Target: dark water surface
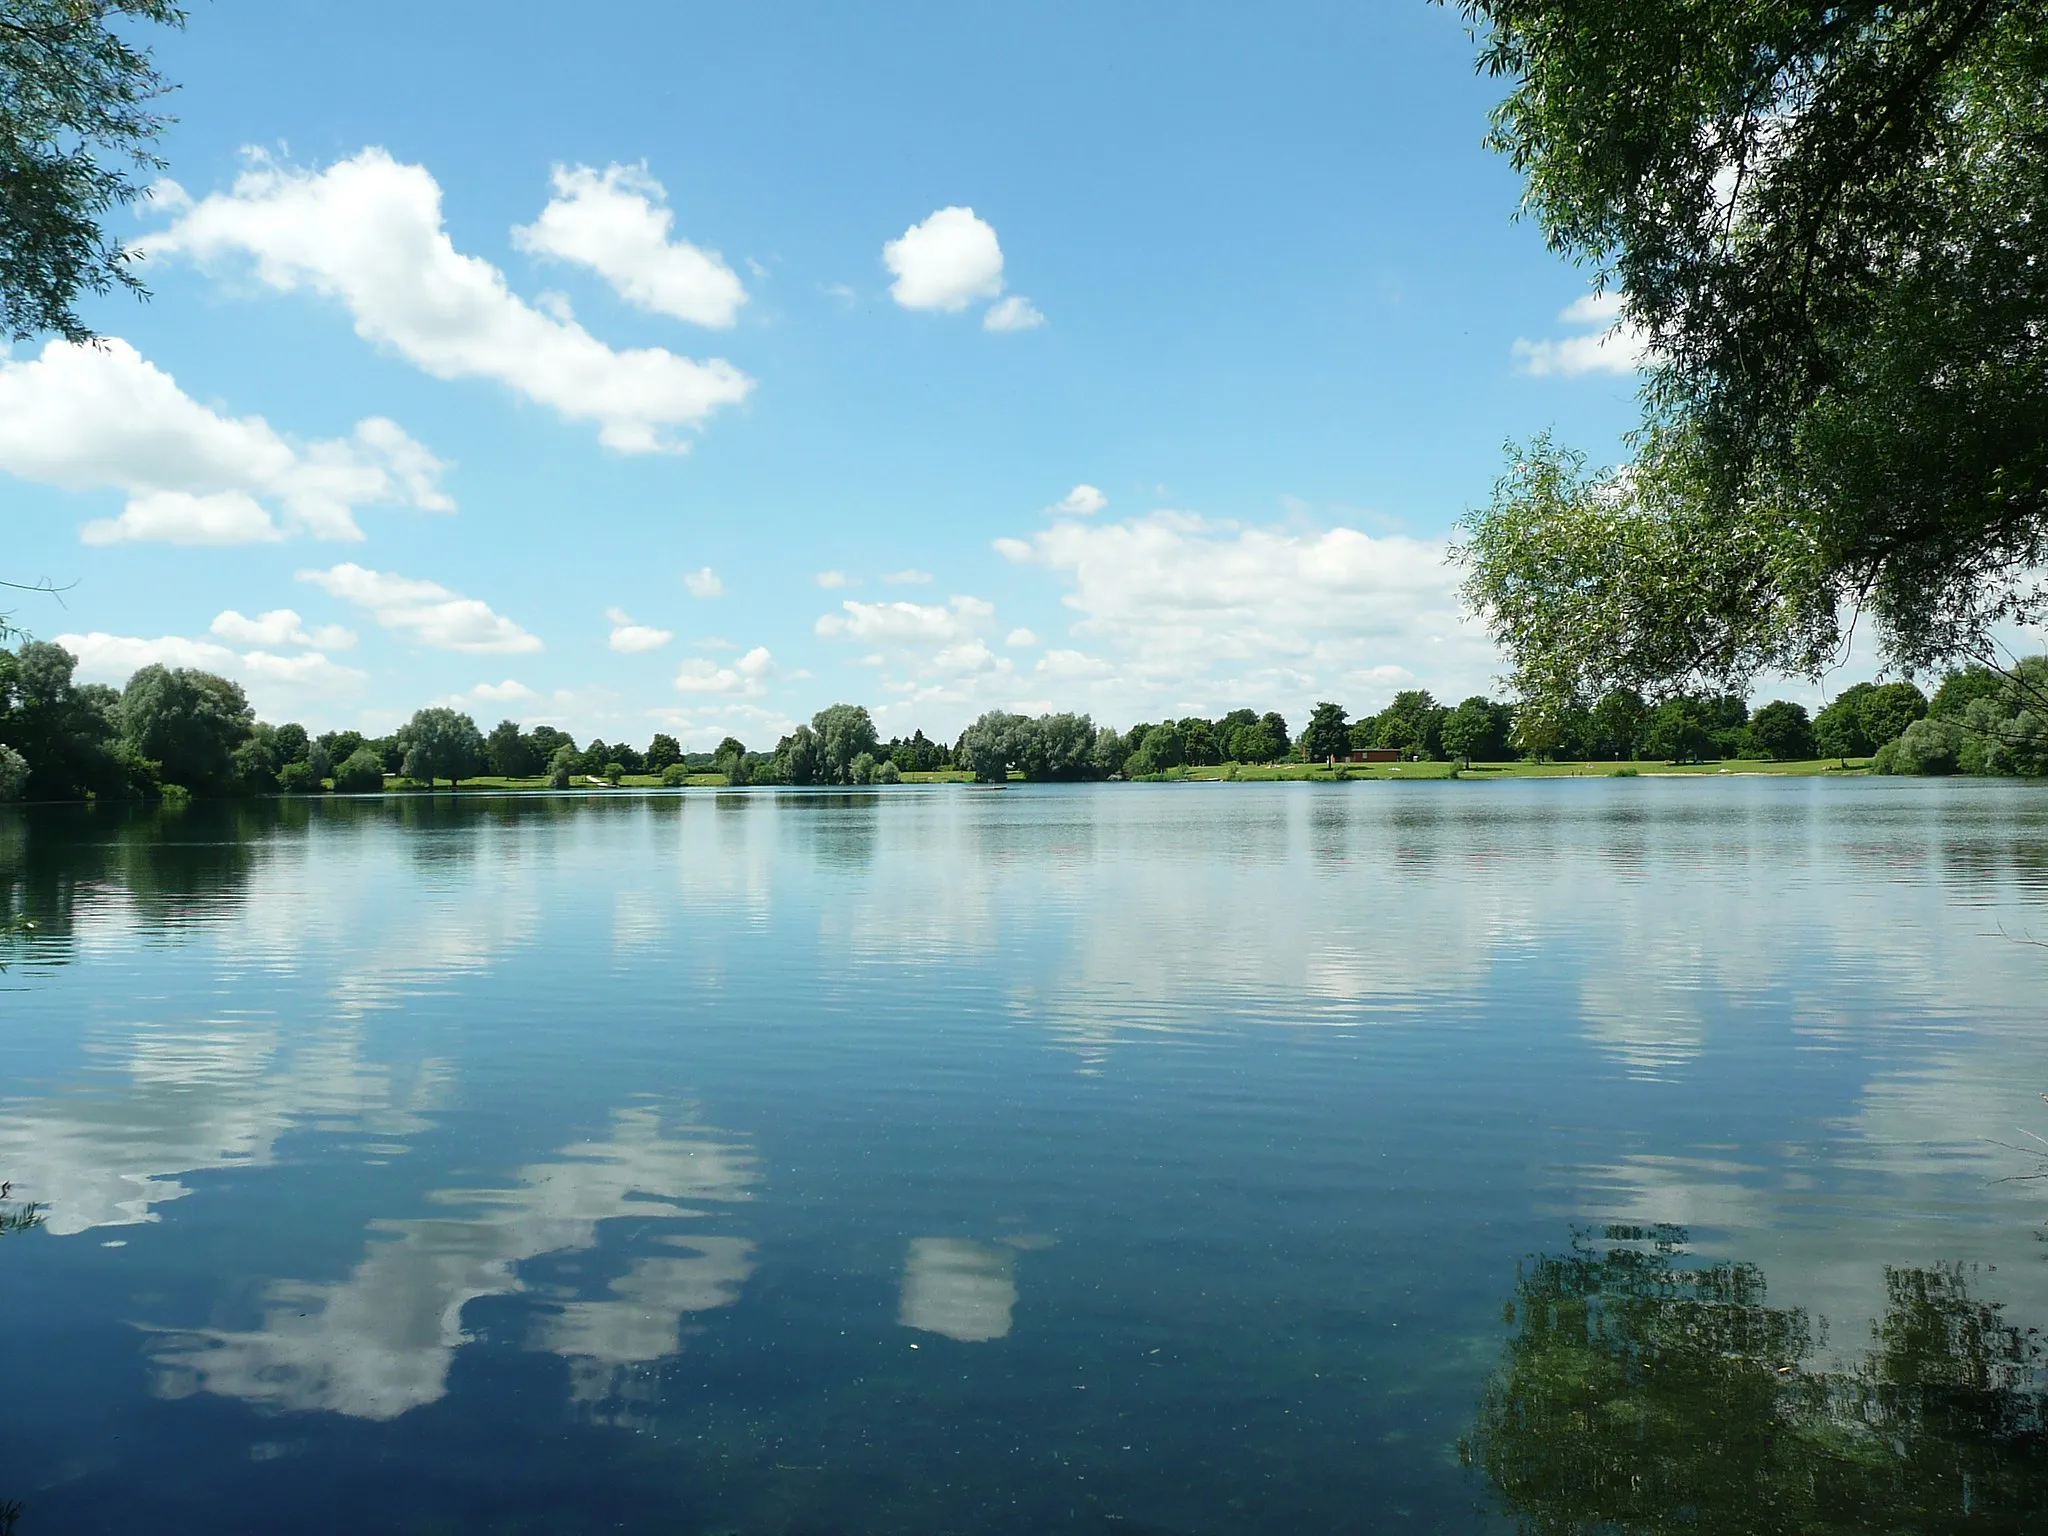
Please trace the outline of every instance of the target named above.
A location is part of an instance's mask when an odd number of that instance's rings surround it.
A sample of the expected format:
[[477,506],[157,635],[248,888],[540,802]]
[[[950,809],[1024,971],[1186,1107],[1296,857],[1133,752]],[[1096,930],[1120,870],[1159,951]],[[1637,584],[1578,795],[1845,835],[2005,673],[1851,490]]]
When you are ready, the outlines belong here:
[[2048,790],[2007,784],[1748,779],[776,792],[0,812],[0,903],[40,929],[0,950],[0,1173],[44,1220],[0,1237],[0,1499],[20,1502],[20,1532],[1300,1532],[1304,1531],[2030,1529],[2047,1528],[2035,1335],[2048,1321],[2048,1184],[2018,1180],[2048,1122],[2048,926]]

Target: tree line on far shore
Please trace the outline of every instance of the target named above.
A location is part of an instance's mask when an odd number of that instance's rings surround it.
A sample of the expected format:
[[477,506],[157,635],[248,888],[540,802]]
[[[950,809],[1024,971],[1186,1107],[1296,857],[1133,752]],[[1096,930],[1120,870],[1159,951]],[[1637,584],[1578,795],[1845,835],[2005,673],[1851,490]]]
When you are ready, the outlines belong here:
[[655,733],[645,749],[506,720],[484,733],[470,716],[447,706],[421,709],[400,729],[382,737],[258,721],[239,684],[202,670],[144,666],[120,689],[75,681],[76,659],[56,644],[29,640],[0,654],[0,799],[75,800],[377,791],[395,777],[427,788],[490,776],[567,787],[580,780],[652,775],[673,786],[707,773],[733,784],[875,784],[951,768],[985,781],[1138,779],[1228,763],[1324,762],[1361,749],[1394,750],[1410,761],[1707,761],[1871,758],[1879,773],[2048,775],[2048,656],[2025,660],[2006,673],[1976,666],[1948,675],[1930,698],[1911,681],[1855,685],[1811,718],[1803,705],[1777,699],[1752,712],[1739,696],[1681,694],[1654,702],[1621,687],[1582,708],[1529,711],[1477,695],[1448,707],[1424,690],[1402,691],[1379,712],[1353,720],[1338,703],[1317,703],[1297,736],[1280,713],[1240,709],[1219,717],[1140,722],[1121,732],[1082,714],[985,712],[949,746],[922,733],[882,741],[865,706],[835,703],[763,751],[728,736],[709,752],[685,752],[672,734]]

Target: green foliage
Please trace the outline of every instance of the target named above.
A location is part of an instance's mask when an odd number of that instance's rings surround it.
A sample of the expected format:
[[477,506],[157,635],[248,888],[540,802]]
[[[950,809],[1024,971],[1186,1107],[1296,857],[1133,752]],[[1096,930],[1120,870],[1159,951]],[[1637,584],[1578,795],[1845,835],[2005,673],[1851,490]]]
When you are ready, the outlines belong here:
[[437,779],[448,779],[452,787],[485,771],[484,741],[471,716],[445,707],[431,707],[417,711],[398,734],[405,751],[399,771],[408,778],[431,788]]
[[[1351,736],[1354,746],[1395,749],[1408,758],[1430,760],[1443,756],[1442,728],[1449,711],[1438,704],[1427,690],[1406,690],[1401,692],[1378,714],[1352,728]],[[1362,727],[1367,740],[1359,740]]]
[[1715,717],[1706,702],[1692,696],[1682,695],[1667,700],[1651,712],[1643,732],[1641,748],[1649,757],[1672,762],[1697,762],[1715,752]]
[[1851,686],[1813,719],[1813,740],[1820,755],[1843,759],[1852,756],[1870,756],[1901,735],[1911,723],[1927,714],[1928,700],[1910,681],[1882,685],[1867,683]]
[[278,788],[284,793],[296,794],[320,793],[324,786],[306,761],[288,763],[278,770],[276,780]]
[[1473,760],[1498,761],[1508,756],[1513,711],[1482,696],[1471,696],[1446,714],[1440,730],[1442,752],[1463,761],[1468,767]]
[[154,663],[135,672],[122,694],[116,712],[122,741],[139,757],[159,764],[162,779],[202,795],[224,793],[236,786],[241,770],[255,774],[259,780],[269,772],[267,749],[238,761],[236,752],[252,739],[254,717],[240,686],[220,676],[192,669],[171,669]]
[[1977,666],[1950,676],[1938,690],[1925,718],[1914,721],[1891,743],[1881,746],[1873,760],[1873,770],[1884,773],[1937,775],[1957,772],[1981,775],[2048,776],[2048,656],[2021,659],[2004,675]]
[[1876,1531],[2031,1531],[2048,1519],[2048,1407],[2040,1390],[2038,1342],[1970,1292],[1970,1274],[1957,1267],[1886,1270],[1886,1308],[1867,1355],[1837,1371],[1812,1368],[1817,1330],[1803,1311],[1771,1306],[1763,1272],[1746,1263],[1685,1264],[1679,1229],[1608,1228],[1605,1250],[1577,1241],[1569,1254],[1539,1257],[1523,1265],[1507,1316],[1516,1327],[1460,1455],[1483,1471],[1520,1530],[1534,1536],[1573,1532],[1837,1536]]
[[366,746],[359,748],[336,766],[333,776],[334,789],[338,793],[353,793],[376,792],[383,790],[385,773],[383,758],[373,749]]
[[1812,727],[1806,707],[1794,702],[1777,700],[1758,708],[1749,723],[1749,739],[1754,746],[1774,760],[1797,761],[1814,757],[1815,747]]
[[848,782],[855,785],[868,785],[874,782],[877,761],[872,753],[864,751],[855,757],[848,770]]
[[1183,765],[1187,761],[1178,728],[1170,723],[1148,728],[1135,749],[1129,753],[1122,769],[1126,776],[1134,778],[1162,773]]
[[151,107],[168,89],[145,52],[133,45],[131,20],[181,27],[184,13],[166,0],[10,0],[0,21],[0,213],[0,328],[17,341],[48,331],[77,342],[91,335],[74,308],[81,292],[104,293],[118,286],[142,293],[127,240],[103,230],[101,219],[141,197],[149,175],[163,166],[151,147],[168,122]]
[[545,760],[540,754],[534,738],[523,731],[517,722],[507,719],[498,723],[485,739],[484,748],[485,763],[490,773],[504,778],[525,778],[538,773]]
[[1482,66],[1510,83],[1491,136],[1528,180],[1524,201],[1555,249],[1591,264],[1622,296],[1622,316],[1650,342],[1653,367],[1636,476],[1654,482],[1681,465],[1674,496],[1621,494],[1651,516],[1610,528],[1576,504],[1558,541],[1566,566],[1547,586],[1558,610],[1599,622],[1595,586],[1624,605],[1602,639],[1577,636],[1568,622],[1534,637],[1507,615],[1517,671],[1569,675],[1586,660],[1618,680],[1660,687],[1743,684],[1760,661],[1815,663],[1832,651],[1834,616],[1847,601],[1874,613],[1889,657],[1909,666],[1980,652],[1993,621],[2034,612],[2048,513],[2048,148],[2048,32],[2037,0],[1926,0],[1910,5],[1652,0],[1621,6],[1586,0],[1463,0],[1461,9],[1485,33]]
[[127,772],[119,755],[111,691],[95,685],[76,685],[72,679],[77,659],[57,645],[27,640],[14,652],[0,650],[0,738],[27,763],[28,773],[20,795],[29,800],[77,800],[91,793],[126,794]]
[[0,802],[17,801],[23,797],[30,777],[30,770],[26,759],[12,748],[0,742]]
[[771,772],[777,781],[799,786],[816,783],[824,770],[823,744],[810,726],[801,725],[778,743]]
[[665,733],[655,733],[643,758],[645,772],[662,773],[671,766],[682,762],[683,754],[675,737]]
[[661,780],[664,787],[680,787],[687,784],[690,774],[688,764],[681,762],[671,762],[661,769]]
[[885,759],[874,768],[873,782],[880,785],[891,785],[901,783],[901,772],[894,761]]
[[607,764],[601,777],[608,783],[616,787],[621,781],[626,771],[623,765],[616,760]]
[[720,741],[713,753],[712,765],[715,771],[725,776],[730,784],[737,786],[748,782],[749,774],[747,749],[737,738],[729,736]]
[[1319,702],[1314,706],[1309,723],[1301,733],[1300,744],[1304,757],[1312,761],[1324,761],[1347,752],[1350,746],[1346,710],[1332,702]]
[[880,743],[868,710],[863,705],[833,704],[814,715],[811,724],[818,740],[819,759],[816,776],[821,782],[838,783],[856,782],[852,779],[853,764],[862,754],[872,758]]
[[576,750],[572,740],[558,745],[548,761],[546,772],[548,787],[559,790],[570,788],[576,757]]

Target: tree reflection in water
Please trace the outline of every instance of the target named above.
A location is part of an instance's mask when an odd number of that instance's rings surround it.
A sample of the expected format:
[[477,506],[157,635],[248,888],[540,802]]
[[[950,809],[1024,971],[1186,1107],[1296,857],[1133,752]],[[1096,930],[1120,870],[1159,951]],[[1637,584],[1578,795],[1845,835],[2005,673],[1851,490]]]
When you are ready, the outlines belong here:
[[1517,1328],[1460,1453],[1483,1472],[1524,1533],[1655,1533],[2039,1532],[2048,1529],[2048,1403],[2041,1386],[2038,1330],[2007,1323],[1998,1304],[1973,1298],[1964,1268],[1886,1269],[1887,1306],[1866,1354],[1843,1370],[1814,1369],[1815,1331],[1805,1311],[1768,1306],[1763,1272],[1749,1264],[1688,1265],[1682,1228],[1607,1228],[1601,1247],[1576,1236],[1569,1254],[1542,1256],[1523,1265],[1507,1320]]

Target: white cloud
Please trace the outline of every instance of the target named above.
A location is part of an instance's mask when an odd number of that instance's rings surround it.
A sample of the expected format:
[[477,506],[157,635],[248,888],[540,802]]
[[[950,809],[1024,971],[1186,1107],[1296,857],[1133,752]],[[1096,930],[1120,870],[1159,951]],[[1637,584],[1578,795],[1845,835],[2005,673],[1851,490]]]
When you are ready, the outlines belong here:
[[1056,516],[1093,516],[1108,507],[1108,499],[1098,488],[1086,483],[1076,484],[1065,496],[1045,510]]
[[1040,637],[1029,628],[1019,627],[1011,630],[1006,637],[1006,645],[1015,648],[1025,648],[1034,647],[1040,644]]
[[930,572],[914,568],[908,568],[884,574],[880,579],[884,584],[897,585],[929,585],[934,579]]
[[972,638],[994,614],[993,606],[974,597],[954,596],[948,605],[921,605],[902,600],[884,603],[842,602],[843,613],[822,615],[815,623],[815,632],[823,637],[870,643],[897,643],[906,644],[957,643]]
[[335,662],[317,650],[285,657],[259,648],[240,653],[216,641],[175,636],[135,637],[96,632],[57,635],[55,642],[78,658],[78,678],[124,686],[138,669],[152,664],[209,671],[244,683],[259,714],[282,717],[310,697],[319,698],[355,691],[366,679],[364,672]]
[[234,610],[223,611],[211,622],[210,633],[232,644],[274,649],[289,646],[301,646],[322,650],[349,649],[357,643],[357,634],[343,626],[329,625],[308,631],[299,614],[289,609],[275,609],[251,619]]
[[832,590],[843,589],[856,584],[845,572],[837,570],[825,570],[817,573],[814,577],[815,584],[822,589]]
[[1100,680],[1071,703],[1147,714],[1165,708],[1218,709],[1250,704],[1293,712],[1320,697],[1338,699],[1357,713],[1403,686],[1424,686],[1449,699],[1485,688],[1498,663],[1480,627],[1466,621],[1441,542],[1337,527],[1318,532],[1293,526],[1247,526],[1166,510],[1120,523],[1059,522],[1026,540],[1000,539],[995,546],[1006,558],[1056,571],[1070,586],[1061,602],[1077,615],[1074,634],[1099,642],[1094,658],[1075,650],[1041,662],[1047,672]]
[[1045,324],[1046,318],[1029,299],[1021,295],[1011,295],[990,306],[983,318],[984,330],[1001,333],[1022,331],[1036,328]]
[[1539,340],[1516,338],[1512,350],[1523,371],[1534,377],[1573,377],[1597,373],[1625,375],[1640,371],[1648,364],[1649,346],[1641,331],[1621,319],[1622,298],[1618,292],[1583,295],[1558,314],[1560,322],[1581,327],[1594,327],[1586,334]]
[[938,210],[883,247],[883,261],[895,278],[890,291],[896,302],[906,309],[958,312],[977,299],[995,299],[1003,292],[1003,257],[995,231],[968,207],[952,206]]
[[431,581],[417,580],[345,563],[324,571],[300,571],[298,576],[338,598],[369,611],[382,627],[408,635],[433,648],[472,653],[523,653],[541,650],[543,642],[481,601],[464,597]]
[[688,573],[682,579],[686,590],[692,597],[702,600],[716,599],[724,594],[725,588],[722,580],[712,567],[707,565],[694,572]]
[[518,249],[586,266],[602,277],[625,299],[639,308],[711,327],[730,327],[748,296],[741,281],[716,252],[708,252],[686,241],[669,239],[674,214],[666,205],[665,188],[642,167],[613,164],[601,172],[586,166],[556,166],[551,174],[555,194],[534,224],[514,228],[511,239]]
[[765,647],[754,647],[727,668],[705,658],[690,658],[684,662],[674,681],[675,688],[682,692],[757,696],[765,691],[767,681],[774,671],[772,656]]
[[613,625],[609,638],[609,648],[615,652],[633,654],[648,652],[665,646],[673,637],[674,632],[636,623],[623,609],[614,607],[606,610],[606,615]]
[[359,422],[352,437],[296,444],[259,417],[226,417],[186,396],[171,375],[145,360],[129,342],[108,337],[94,346],[51,340],[33,360],[0,359],[0,468],[25,479],[76,491],[109,488],[126,493],[128,501],[119,517],[88,522],[81,535],[91,545],[143,540],[211,546],[275,541],[294,531],[333,540],[360,540],[354,510],[378,502],[447,511],[454,505],[437,487],[444,465],[394,423],[377,417]]
[[513,295],[502,273],[488,262],[456,251],[443,225],[441,188],[423,166],[401,164],[374,146],[319,172],[300,171],[254,155],[230,192],[212,194],[188,206],[168,230],[141,243],[148,254],[180,254],[209,265],[237,255],[249,257],[257,279],[279,291],[309,290],[342,301],[361,336],[395,351],[436,378],[491,378],[570,419],[595,421],[603,444],[623,452],[682,451],[671,429],[699,423],[721,406],[743,401],[753,386],[747,375],[723,360],[700,362],[657,348],[614,350],[571,321],[553,317]]
[[479,683],[469,691],[469,696],[480,701],[491,702],[511,702],[529,700],[538,696],[534,690],[515,679],[507,678],[498,683]]

